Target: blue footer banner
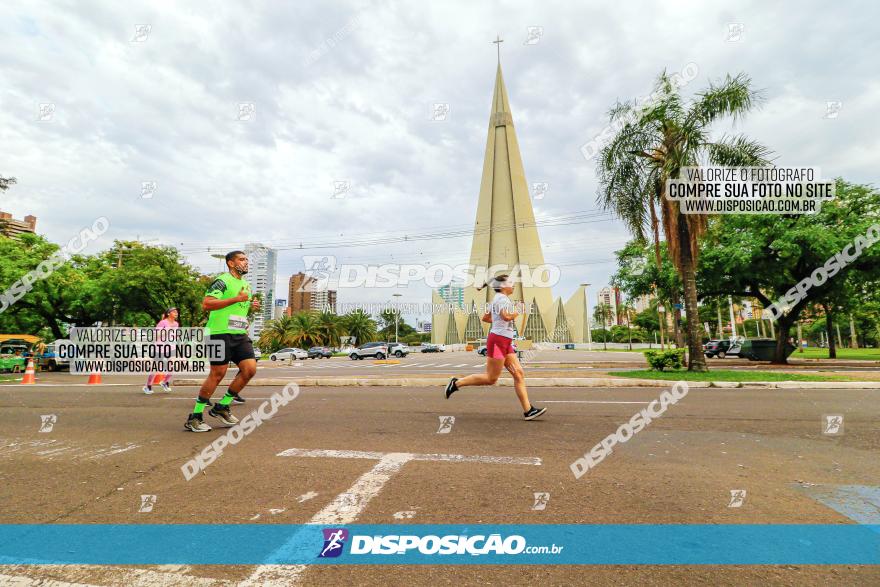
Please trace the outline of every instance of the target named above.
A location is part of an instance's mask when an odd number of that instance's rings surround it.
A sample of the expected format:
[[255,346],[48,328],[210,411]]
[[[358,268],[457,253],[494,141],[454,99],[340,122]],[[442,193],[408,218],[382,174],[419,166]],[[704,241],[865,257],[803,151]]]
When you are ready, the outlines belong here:
[[880,526],[876,525],[514,525],[353,525],[342,526],[229,524],[223,525],[112,525],[94,524],[56,525],[0,524],[0,564],[92,564],[99,565],[212,564],[407,564],[423,565],[502,564],[630,565],[635,564],[674,565],[768,565],[791,564],[834,565],[880,565]]

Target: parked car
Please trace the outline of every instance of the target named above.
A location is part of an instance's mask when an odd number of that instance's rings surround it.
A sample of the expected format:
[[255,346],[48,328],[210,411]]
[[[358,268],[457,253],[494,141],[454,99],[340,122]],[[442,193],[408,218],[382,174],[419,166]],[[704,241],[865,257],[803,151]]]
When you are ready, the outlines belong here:
[[366,357],[370,357],[381,360],[386,358],[388,355],[388,348],[385,342],[370,342],[372,343],[367,343],[351,351],[350,356],[351,360],[362,360]]
[[332,358],[333,352],[327,347],[315,346],[317,347],[311,347],[308,351],[308,357],[312,359],[319,358]]
[[388,353],[398,358],[406,356],[410,351],[410,350],[405,344],[397,342],[388,343]]
[[260,349],[255,347],[252,349],[254,350],[255,360],[259,361],[262,357],[262,353]]
[[445,345],[439,344],[423,344],[421,350],[422,353],[437,352],[445,352]]
[[739,356],[742,343],[744,339],[742,336],[724,340],[711,340],[703,345],[704,354],[709,358],[724,358],[728,356]]
[[304,360],[309,357],[308,353],[302,349],[296,348],[283,348],[270,355],[270,359],[271,361],[292,359],[290,360]]
[[48,344],[42,354],[35,357],[36,363],[43,369],[50,371],[54,371],[71,368],[68,358],[60,358],[57,356],[55,342]]

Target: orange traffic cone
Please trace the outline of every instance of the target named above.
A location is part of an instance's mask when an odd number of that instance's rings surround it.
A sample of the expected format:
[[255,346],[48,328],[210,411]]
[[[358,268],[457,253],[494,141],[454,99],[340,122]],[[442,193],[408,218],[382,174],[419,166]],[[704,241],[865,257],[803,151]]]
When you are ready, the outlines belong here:
[[24,375],[21,381],[22,384],[35,384],[35,371],[34,362],[32,358],[28,362]]
[[156,385],[161,384],[164,380],[164,374],[160,373],[157,373],[154,377],[153,382],[152,380],[152,385]]
[[90,374],[90,376],[87,383],[88,385],[101,384],[101,376],[100,372],[94,371]]

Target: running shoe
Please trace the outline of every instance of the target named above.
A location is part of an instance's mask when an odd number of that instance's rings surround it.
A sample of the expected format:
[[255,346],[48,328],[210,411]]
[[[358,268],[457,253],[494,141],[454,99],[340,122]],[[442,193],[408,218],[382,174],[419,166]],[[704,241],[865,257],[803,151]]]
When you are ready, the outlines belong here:
[[536,408],[535,406],[531,406],[527,412],[524,412],[524,420],[533,420],[538,418],[546,412],[547,408]]
[[210,415],[219,419],[223,423],[228,426],[233,426],[240,421],[232,414],[228,405],[215,404],[209,411]]
[[164,382],[161,382],[161,386],[164,392],[169,394],[172,390],[171,391],[171,387],[166,381],[162,381]]
[[203,422],[202,415],[190,414],[185,424],[185,429],[194,432],[207,432],[213,429]]
[[233,398],[233,402],[236,403],[242,404],[246,402],[246,400],[238,394],[236,393]]
[[149,395],[153,394],[151,387],[145,385],[143,388],[143,393],[147,395]]
[[453,393],[459,389],[456,385],[457,378],[453,377],[449,382],[445,390],[446,399],[448,399]]

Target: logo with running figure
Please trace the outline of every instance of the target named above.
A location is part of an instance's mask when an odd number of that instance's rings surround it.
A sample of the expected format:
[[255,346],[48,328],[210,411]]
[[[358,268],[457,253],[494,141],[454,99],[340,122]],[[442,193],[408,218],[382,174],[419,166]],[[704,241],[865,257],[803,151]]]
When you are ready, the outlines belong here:
[[345,529],[332,528],[334,529],[322,529],[324,538],[323,547],[319,554],[319,558],[332,558],[339,557],[343,551],[345,542],[349,536],[349,531]]

